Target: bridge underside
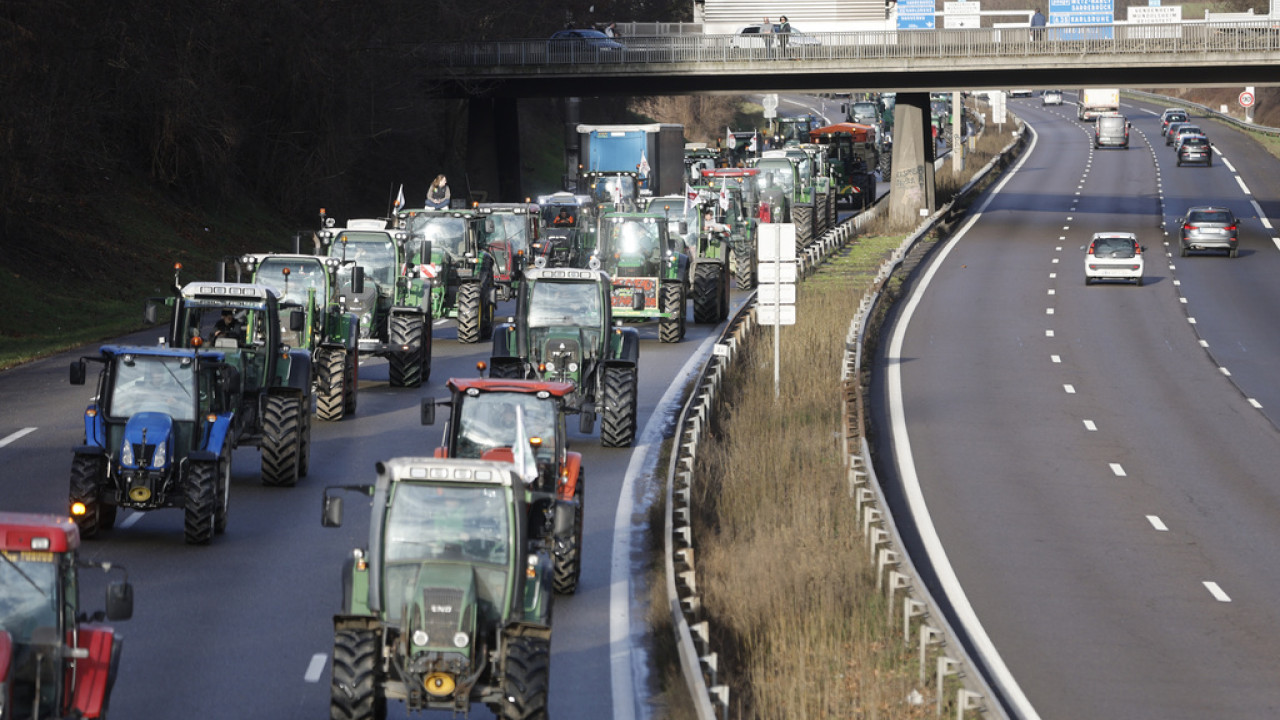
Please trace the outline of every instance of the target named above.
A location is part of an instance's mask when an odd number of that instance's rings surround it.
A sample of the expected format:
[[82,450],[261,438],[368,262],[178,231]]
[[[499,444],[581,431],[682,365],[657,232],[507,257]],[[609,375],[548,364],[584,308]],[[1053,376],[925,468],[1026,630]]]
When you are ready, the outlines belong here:
[[446,97],[531,97],[673,95],[715,93],[730,94],[762,92],[885,91],[908,92],[996,89],[1016,87],[1046,88],[1113,87],[1169,88],[1280,85],[1280,63],[1268,53],[1242,53],[1240,57],[1228,59],[1217,53],[1212,59],[1173,54],[1166,57],[1117,55],[1112,58],[1067,59],[1056,56],[1018,58],[1018,64],[1011,66],[1010,58],[981,58],[943,63],[900,58],[883,61],[780,60],[709,63],[621,63],[615,65],[501,66],[443,69],[435,77],[434,94]]

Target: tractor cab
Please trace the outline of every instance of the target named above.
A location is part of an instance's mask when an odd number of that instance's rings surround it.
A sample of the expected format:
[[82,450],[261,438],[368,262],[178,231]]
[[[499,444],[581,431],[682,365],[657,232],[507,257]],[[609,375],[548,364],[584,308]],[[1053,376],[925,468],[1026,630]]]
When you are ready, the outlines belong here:
[[638,172],[615,171],[611,172],[588,172],[583,174],[583,182],[579,187],[585,187],[601,213],[612,211],[635,211],[638,207],[641,183]]

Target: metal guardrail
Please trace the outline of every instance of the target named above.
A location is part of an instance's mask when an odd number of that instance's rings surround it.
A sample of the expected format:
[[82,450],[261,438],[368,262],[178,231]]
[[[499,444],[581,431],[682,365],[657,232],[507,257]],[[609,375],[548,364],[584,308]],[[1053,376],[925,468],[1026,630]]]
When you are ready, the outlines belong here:
[[1180,107],[1193,108],[1207,116],[1221,120],[1242,129],[1273,136],[1280,136],[1280,128],[1270,127],[1253,124],[1232,116],[1212,109],[1207,106],[1191,102],[1184,99],[1134,90],[1124,90],[1124,94],[1131,94],[1151,100],[1165,103],[1170,107]]
[[766,47],[763,38],[734,35],[673,35],[588,41],[533,39],[419,45],[413,55],[432,65],[450,68],[503,68],[572,65],[626,66],[691,63],[781,62],[794,60],[829,61],[894,59],[926,60],[1047,57],[1073,57],[1162,54],[1201,61],[1217,56],[1239,58],[1240,53],[1280,51],[1280,33],[1269,19],[1222,22],[1197,21],[1169,24],[1080,25],[1069,28],[1047,28],[1042,33],[1026,27],[925,30],[893,30],[791,35],[785,55],[776,43]]
[[[922,582],[906,551],[876,477],[862,427],[861,369],[864,334],[882,296],[878,292],[890,274],[900,267],[911,248],[950,213],[954,200],[925,221],[881,267],[870,292],[862,297],[848,334],[842,368],[845,428],[842,437],[850,497],[857,505],[857,520],[876,570],[878,589],[888,593],[891,624],[901,608],[902,640],[909,645],[914,641],[920,652],[920,685],[924,684],[931,649],[939,715],[946,680],[954,676],[959,682],[955,698],[956,718],[962,720],[969,710],[994,718],[1007,718],[1005,709]],[[700,720],[726,719],[730,703],[730,687],[719,682],[719,657],[710,642],[710,618],[704,614],[698,588],[690,505],[700,443],[718,409],[717,398],[740,345],[750,340],[755,321],[756,302],[754,293],[725,328],[678,417],[676,439],[668,470],[664,535],[667,595],[683,676]],[[846,245],[866,225],[887,212],[888,201],[881,202],[830,230],[798,254],[799,276],[807,277],[834,252]],[[1022,135],[980,171],[956,196],[964,198],[981,179],[1021,147]]]

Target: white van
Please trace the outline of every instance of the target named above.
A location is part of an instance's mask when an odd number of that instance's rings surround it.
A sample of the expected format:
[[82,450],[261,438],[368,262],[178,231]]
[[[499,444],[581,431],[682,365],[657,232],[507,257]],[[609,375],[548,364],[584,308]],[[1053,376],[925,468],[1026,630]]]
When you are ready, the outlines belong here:
[[1125,116],[1115,113],[1102,114],[1095,118],[1094,148],[1109,147],[1121,147],[1128,150],[1129,144],[1129,132],[1131,125]]

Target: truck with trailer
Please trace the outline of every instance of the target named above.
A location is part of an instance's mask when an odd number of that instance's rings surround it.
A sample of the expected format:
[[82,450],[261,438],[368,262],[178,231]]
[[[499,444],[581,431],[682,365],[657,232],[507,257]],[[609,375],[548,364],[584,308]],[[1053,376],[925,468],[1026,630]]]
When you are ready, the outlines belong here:
[[1100,115],[1120,112],[1120,91],[1116,88],[1085,88],[1078,91],[1077,119],[1083,121],[1091,121]]

